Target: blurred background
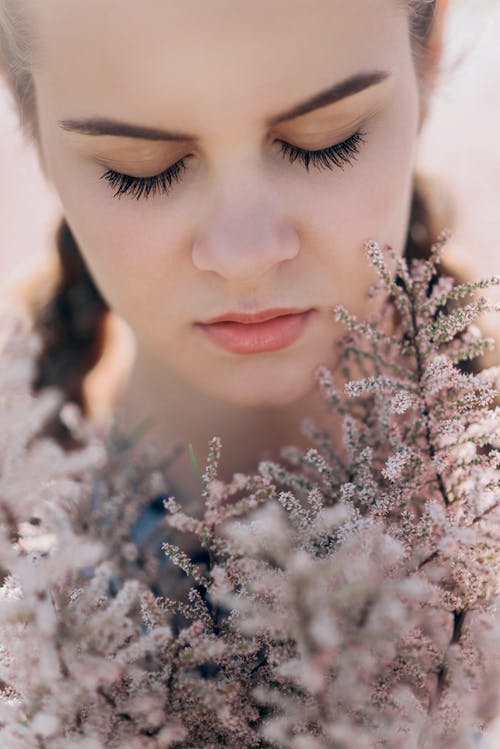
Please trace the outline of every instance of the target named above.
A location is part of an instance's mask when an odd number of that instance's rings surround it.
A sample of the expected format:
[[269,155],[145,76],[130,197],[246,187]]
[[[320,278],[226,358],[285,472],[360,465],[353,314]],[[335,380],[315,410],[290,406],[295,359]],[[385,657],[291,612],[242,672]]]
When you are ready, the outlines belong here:
[[[452,194],[458,213],[454,236],[464,264],[469,265],[474,276],[500,271],[500,174],[500,0],[450,0],[451,5],[446,33],[442,75],[421,140],[419,158],[421,166],[427,171],[444,179]],[[57,198],[45,184],[40,173],[33,148],[23,142],[10,100],[0,83],[0,292],[30,274],[44,259],[52,247],[54,226],[61,211]]]

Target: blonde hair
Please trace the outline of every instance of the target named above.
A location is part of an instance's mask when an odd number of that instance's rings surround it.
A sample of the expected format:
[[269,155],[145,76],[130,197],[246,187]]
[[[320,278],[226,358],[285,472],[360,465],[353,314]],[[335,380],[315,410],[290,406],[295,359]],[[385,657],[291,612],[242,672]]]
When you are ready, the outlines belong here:
[[33,66],[34,37],[32,28],[28,24],[26,9],[26,0],[0,0],[0,70],[14,99],[19,115],[19,120],[23,131],[29,140],[37,139],[35,91],[32,72]]

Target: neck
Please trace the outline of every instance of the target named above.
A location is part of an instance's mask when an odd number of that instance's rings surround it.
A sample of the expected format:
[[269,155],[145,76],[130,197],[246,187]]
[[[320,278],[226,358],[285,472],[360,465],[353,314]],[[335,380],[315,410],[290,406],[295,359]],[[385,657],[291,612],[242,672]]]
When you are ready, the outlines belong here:
[[116,413],[122,428],[128,434],[147,422],[147,437],[166,454],[179,442],[184,449],[167,470],[177,497],[199,496],[200,483],[187,448],[191,445],[201,470],[205,468],[210,437],[217,436],[221,437],[222,447],[218,478],[229,483],[234,473],[255,473],[261,460],[280,460],[280,448],[289,444],[304,449],[312,446],[312,442],[301,433],[301,424],[304,417],[312,418],[319,427],[324,427],[328,415],[318,387],[300,401],[284,406],[254,408],[237,406],[225,403],[197,390],[171,372],[157,366],[138,353],[132,365],[129,376],[120,396]]

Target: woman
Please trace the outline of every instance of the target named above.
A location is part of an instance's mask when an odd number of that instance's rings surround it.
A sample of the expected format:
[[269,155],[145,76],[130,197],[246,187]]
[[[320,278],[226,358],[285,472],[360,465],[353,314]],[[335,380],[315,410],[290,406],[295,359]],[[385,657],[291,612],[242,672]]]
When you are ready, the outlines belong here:
[[[340,331],[330,308],[339,302],[363,318],[371,311],[368,290],[374,278],[362,252],[367,239],[377,239],[412,257],[425,255],[446,223],[439,211],[439,196],[425,190],[415,171],[417,144],[437,75],[447,0],[117,0],[0,0],[0,40],[6,78],[17,101],[22,125],[35,142],[44,172],[60,197],[64,218],[58,233],[59,264],[52,285],[41,285],[30,300],[35,326],[45,337],[35,388],[58,385],[91,416],[97,411],[84,385],[106,352],[109,311],[126,322],[135,336],[136,354],[116,399],[106,396],[107,418],[119,416],[126,431],[148,419],[151,437],[165,447],[179,440],[191,443],[200,463],[205,461],[210,436],[220,434],[223,448],[220,478],[229,480],[234,472],[252,472],[260,459],[276,456],[283,444],[307,445],[299,429],[303,417],[321,417],[324,407],[313,376],[318,364],[335,368]],[[186,452],[170,469],[176,496],[199,496],[199,481]],[[62,425],[53,425],[55,434],[64,440]]]
[[[165,446],[179,440],[191,443],[201,465],[205,460],[210,436],[222,436],[221,478],[254,468],[259,459],[273,456],[284,443],[305,444],[299,428],[303,416],[321,416],[323,408],[312,373],[320,362],[334,368],[339,331],[330,308],[338,302],[364,317],[370,310],[367,292],[373,277],[362,254],[365,240],[376,239],[412,256],[425,254],[444,222],[438,215],[438,196],[431,193],[426,205],[415,169],[416,148],[438,71],[446,0],[271,0],[233,3],[229,0],[136,1],[52,0],[1,0],[0,32],[6,77],[18,104],[23,128],[34,139],[45,175],[60,197],[65,217],[58,234],[59,265],[53,285],[31,300],[35,324],[45,337],[36,388],[56,384],[92,415],[92,401],[85,393],[85,379],[105,352],[108,310],[125,320],[134,334],[137,352],[116,401],[106,395],[110,415],[119,415],[126,430],[149,419],[151,435]],[[173,465],[171,478],[179,491],[200,490],[187,452]]]

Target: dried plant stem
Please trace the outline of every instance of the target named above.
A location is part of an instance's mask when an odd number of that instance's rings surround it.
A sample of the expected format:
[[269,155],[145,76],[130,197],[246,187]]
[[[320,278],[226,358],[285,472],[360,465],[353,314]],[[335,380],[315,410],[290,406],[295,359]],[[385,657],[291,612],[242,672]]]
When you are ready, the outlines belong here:
[[[418,328],[417,313],[414,294],[406,289],[405,281],[403,279],[402,283],[408,294],[411,306],[412,338],[413,349],[415,354],[416,372],[419,392],[423,405],[422,415],[424,419],[425,427],[425,436],[431,460],[434,461],[436,454],[436,450],[432,439],[430,423],[430,416],[429,407],[425,393],[425,389],[422,384],[424,376],[423,356],[418,343]],[[436,478],[439,489],[445,505],[447,507],[451,504],[449,496],[440,472],[436,470]]]

